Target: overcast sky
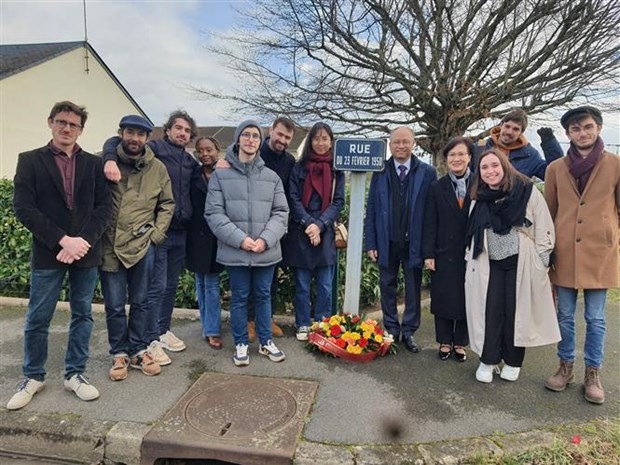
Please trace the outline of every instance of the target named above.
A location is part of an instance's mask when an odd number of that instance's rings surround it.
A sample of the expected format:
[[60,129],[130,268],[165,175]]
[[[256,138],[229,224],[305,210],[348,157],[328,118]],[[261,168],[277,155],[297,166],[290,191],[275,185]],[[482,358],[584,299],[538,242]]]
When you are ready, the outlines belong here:
[[[201,101],[186,89],[192,85],[219,88],[229,85],[235,79],[204,49],[212,31],[227,31],[237,20],[233,5],[241,6],[254,4],[246,0],[161,1],[87,0],[88,41],[156,125],[161,125],[170,111],[180,108],[189,112],[201,126],[224,124],[231,125],[248,115],[227,115],[224,104],[213,100]],[[50,0],[0,0],[0,41],[4,44],[76,41],[84,39],[83,0],[54,1]],[[547,118],[535,117],[526,135],[537,146],[539,139],[534,130],[541,125],[552,125],[561,141],[566,140],[558,123],[559,115],[551,114]],[[620,140],[620,118],[616,115],[605,115],[603,139],[607,142],[618,144]]]

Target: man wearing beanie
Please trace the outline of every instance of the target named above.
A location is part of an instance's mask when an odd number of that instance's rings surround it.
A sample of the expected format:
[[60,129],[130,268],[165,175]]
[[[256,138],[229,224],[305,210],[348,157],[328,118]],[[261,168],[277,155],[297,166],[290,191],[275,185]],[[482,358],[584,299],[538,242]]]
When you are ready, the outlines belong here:
[[[186,347],[185,343],[170,330],[176,292],[185,261],[187,229],[192,215],[190,191],[193,180],[201,176],[201,166],[185,148],[196,134],[197,127],[193,118],[184,111],[178,110],[171,113],[163,127],[165,134],[163,139],[152,140],[147,143],[156,157],[166,166],[170,179],[175,202],[175,210],[164,241],[156,247],[153,275],[148,292],[148,311],[147,338],[150,342],[149,351],[160,365],[169,365],[171,361],[164,349],[174,352],[184,351]],[[121,176],[117,165],[118,157],[116,150],[120,140],[117,136],[107,140],[104,146],[104,173],[111,182],[119,182]]]
[[600,110],[590,106],[582,106],[568,111],[561,117],[561,123],[570,141],[567,156],[550,164],[546,172],[545,197],[554,221],[556,233],[555,258],[550,272],[551,282],[557,286],[557,314],[562,339],[558,344],[559,370],[545,381],[545,386],[552,391],[562,391],[574,381],[573,366],[576,358],[575,341],[576,309],[578,290],[583,289],[585,305],[584,314],[586,325],[585,343],[583,352],[585,365],[584,394],[587,401],[597,404],[604,403],[604,392],[600,375],[604,354],[604,344],[606,327],[605,312],[607,289],[618,287],[620,283],[619,272],[620,168],[620,158],[605,150],[603,141],[600,136],[603,120]]
[[[112,223],[103,237],[103,261],[100,270],[110,351],[114,361],[108,375],[112,381],[124,380],[128,373],[128,366],[139,369],[148,376],[158,375],[162,369],[147,350],[149,343],[146,333],[148,317],[147,290],[152,276],[156,246],[164,241],[175,207],[170,179],[164,163],[155,158],[153,151],[146,143],[153,128],[149,121],[138,115],[129,115],[121,118],[119,134],[121,140],[116,149],[121,176],[118,183],[110,183],[113,205]],[[128,319],[124,309],[128,300],[130,307]]]
[[276,173],[265,166],[264,161],[257,155],[261,146],[262,136],[259,124],[251,119],[240,124],[235,131],[233,144],[226,149],[226,160],[231,168],[214,171],[211,179],[205,207],[205,217],[218,242],[217,261],[227,267],[231,290],[230,313],[230,324],[235,346],[233,360],[236,366],[249,365],[247,321],[247,306],[249,295],[253,296],[255,310],[256,330],[259,341],[259,354],[267,356],[273,362],[283,361],[286,355],[272,342],[271,316],[271,286],[275,265],[282,260],[280,240],[285,233],[289,211],[282,181]]

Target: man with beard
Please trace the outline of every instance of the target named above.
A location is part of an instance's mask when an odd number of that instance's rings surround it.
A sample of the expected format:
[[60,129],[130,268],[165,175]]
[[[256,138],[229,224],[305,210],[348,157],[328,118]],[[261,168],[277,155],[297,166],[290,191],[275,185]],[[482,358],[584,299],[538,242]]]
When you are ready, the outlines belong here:
[[[527,140],[524,135],[528,123],[527,114],[521,109],[514,109],[506,114],[501,120],[499,125],[491,129],[491,134],[484,145],[478,147],[479,153],[495,147],[507,155],[512,165],[520,172],[529,178],[535,176],[544,181],[546,168],[548,164],[562,156],[562,149],[550,128],[541,128],[537,131],[541,138],[541,147],[545,156],[544,160],[539,153]],[[472,166],[475,166],[475,161],[472,157]]]
[[[164,241],[175,207],[170,179],[164,164],[156,158],[150,147],[145,145],[153,127],[147,120],[138,115],[129,115],[121,118],[119,133],[121,140],[116,149],[121,176],[119,182],[110,184],[113,206],[112,223],[103,237],[103,261],[100,269],[110,350],[113,360],[113,365],[109,372],[110,380],[117,381],[125,379],[128,373],[128,366],[139,369],[148,376],[158,375],[161,370],[160,366],[146,350],[149,343],[146,336],[148,316],[147,293],[152,276],[156,246]],[[128,319],[124,309],[128,300],[130,307]]]
[[[193,180],[201,175],[200,165],[185,148],[196,134],[196,122],[186,112],[179,110],[172,113],[163,127],[165,132],[163,139],[149,141],[148,145],[156,157],[166,166],[170,179],[175,202],[175,210],[165,240],[156,247],[154,269],[148,292],[148,311],[147,338],[149,342],[149,352],[161,366],[170,364],[171,360],[163,349],[175,352],[185,350],[186,344],[170,331],[171,322],[177,288],[185,260],[187,228],[192,215],[190,188]],[[108,140],[104,145],[105,175],[111,182],[119,182],[120,172],[117,165],[118,158],[116,149],[120,139],[115,137]]]
[[550,273],[551,282],[556,285],[557,297],[557,313],[561,336],[557,352],[560,363],[558,371],[546,380],[545,386],[552,391],[561,392],[574,380],[573,365],[576,357],[575,344],[575,323],[578,290],[583,289],[585,305],[584,313],[586,330],[583,353],[585,365],[584,391],[585,399],[591,403],[600,404],[604,402],[604,391],[600,377],[600,369],[603,362],[606,325],[605,318],[605,306],[607,289],[620,286],[619,268],[620,172],[620,158],[605,150],[603,141],[600,136],[603,120],[599,110],[589,105],[568,110],[561,118],[561,123],[570,141],[567,156],[549,165],[545,186],[545,196],[556,230],[555,258]]

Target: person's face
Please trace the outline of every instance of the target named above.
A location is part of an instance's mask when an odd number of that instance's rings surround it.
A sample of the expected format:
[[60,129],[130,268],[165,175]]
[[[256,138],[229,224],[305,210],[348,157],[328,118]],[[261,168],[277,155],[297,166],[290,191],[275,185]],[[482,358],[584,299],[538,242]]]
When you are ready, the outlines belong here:
[[495,189],[499,188],[500,184],[504,177],[504,171],[498,157],[493,154],[486,155],[481,161],[479,168],[482,181],[486,183],[491,189]]
[[166,130],[166,134],[171,142],[178,146],[185,147],[189,142],[191,138],[191,126],[185,119],[181,118],[176,118],[171,128]]
[[506,121],[500,125],[499,141],[504,145],[510,145],[516,142],[523,132],[521,125],[514,121]]
[[148,136],[147,132],[141,129],[133,128],[128,127],[123,129],[121,135],[121,143],[124,150],[126,154],[131,155],[139,155],[143,152]]
[[261,134],[258,128],[250,126],[245,128],[241,133],[239,139],[239,151],[247,156],[252,156],[256,154],[260,148]]
[[270,137],[269,144],[270,148],[275,152],[284,152],[288,147],[294,135],[294,131],[290,131],[283,125],[279,123],[274,127],[270,128],[269,133]]
[[330,150],[332,146],[332,142],[330,137],[327,131],[321,128],[316,134],[311,141],[311,147],[314,153],[318,155],[324,155]]
[[587,150],[592,148],[595,144],[599,136],[603,126],[598,125],[590,115],[585,118],[570,124],[566,132],[569,139],[579,150]]
[[461,176],[465,174],[470,161],[471,157],[465,144],[458,144],[450,150],[447,154],[447,166],[450,171],[457,176]]
[[217,162],[219,154],[217,149],[212,141],[207,139],[201,139],[196,148],[196,154],[198,158],[203,165],[210,166],[214,165]]
[[62,149],[72,149],[78,138],[81,134],[83,129],[81,122],[81,118],[78,114],[71,112],[60,112],[53,117],[55,118],[48,118],[48,126],[51,130],[52,134],[52,140],[54,145]]
[[415,145],[415,141],[412,132],[405,128],[399,128],[391,133],[389,145],[392,156],[397,162],[404,163],[409,159]]

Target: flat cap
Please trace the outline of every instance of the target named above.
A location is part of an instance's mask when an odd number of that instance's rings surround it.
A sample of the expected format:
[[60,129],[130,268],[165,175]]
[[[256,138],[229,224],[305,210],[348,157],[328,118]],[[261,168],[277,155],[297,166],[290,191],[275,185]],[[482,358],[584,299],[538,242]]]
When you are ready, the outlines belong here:
[[582,106],[569,110],[562,116],[560,122],[564,129],[568,131],[568,127],[571,122],[576,121],[588,116],[591,116],[597,124],[602,125],[603,121],[602,115],[600,111],[596,108],[591,106]]
[[151,133],[153,129],[153,125],[147,120],[141,116],[137,115],[125,115],[121,120],[119,124],[119,128],[125,128],[129,127],[143,130],[147,132],[147,133]]

